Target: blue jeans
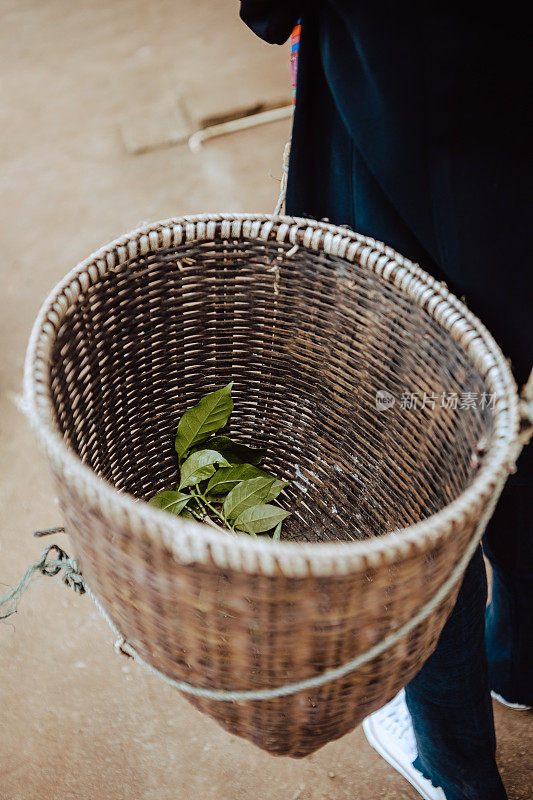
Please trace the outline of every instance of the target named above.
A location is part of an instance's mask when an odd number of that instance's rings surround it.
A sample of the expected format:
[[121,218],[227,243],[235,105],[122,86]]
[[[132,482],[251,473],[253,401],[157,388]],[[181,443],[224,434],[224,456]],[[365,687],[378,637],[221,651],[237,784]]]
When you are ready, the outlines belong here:
[[531,622],[531,610],[533,606],[533,540],[530,477],[533,451],[526,448],[519,461],[519,468],[515,476],[511,476],[485,534],[483,548],[493,568],[492,601],[485,612],[487,585],[481,547],[475,554],[466,571],[456,605],[442,632],[436,650],[406,689],[406,700],[413,722],[418,748],[417,768],[436,785],[442,786],[448,800],[503,800],[507,797],[495,761],[495,737],[490,688],[509,701],[533,706],[533,626]]

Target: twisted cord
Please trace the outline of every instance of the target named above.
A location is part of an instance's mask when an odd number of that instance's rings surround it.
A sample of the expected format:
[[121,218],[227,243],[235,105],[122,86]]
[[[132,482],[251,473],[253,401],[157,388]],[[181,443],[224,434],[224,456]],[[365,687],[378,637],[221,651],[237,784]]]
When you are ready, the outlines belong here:
[[[40,559],[28,568],[19,582],[10,592],[0,599],[0,620],[5,619],[17,612],[18,604],[22,595],[28,587],[35,572],[46,576],[53,577],[61,574],[61,581],[78,594],[84,594],[86,590],[84,581],[76,561],[68,556],[58,545],[53,544],[44,549]],[[46,535],[42,531],[35,535]]]
[[[272,688],[244,690],[219,690],[200,687],[170,677],[145,660],[126,640],[98,599],[84,580],[75,561],[56,545],[46,548],[40,560],[28,569],[17,587],[7,596],[0,601],[0,612],[7,603],[16,602],[29,583],[34,572],[54,576],[63,571],[62,581],[79,594],[87,593],[115,635],[115,648],[117,652],[132,659],[161,679],[184,693],[194,696],[223,701],[264,700],[295,694],[301,691],[316,688],[346,675],[379,655],[394,645],[428,617],[458,582],[477,547],[487,523],[491,517],[507,475],[502,472],[478,524],[476,531],[465,551],[444,583],[430,599],[403,625],[386,636],[378,643],[344,664],[308,678]],[[57,559],[46,560],[51,551],[57,552]],[[15,613],[12,609],[8,614],[0,615],[0,619]],[[521,446],[517,444],[518,451]]]
[[276,206],[274,210],[274,214],[277,215],[281,214],[285,204],[286,192],[288,177],[290,150],[291,144],[289,140],[285,146],[283,155],[281,184],[280,188],[280,192]]
[[[199,697],[224,701],[265,700],[291,695],[301,691],[316,688],[346,675],[386,651],[425,620],[445,598],[461,578],[480,541],[488,521],[491,517],[507,476],[506,472],[502,470],[469,544],[446,580],[431,598],[403,625],[386,636],[379,642],[354,658],[337,667],[305,679],[272,688],[245,690],[221,690],[199,687],[170,677],[145,660],[127,641],[91,589],[86,585],[75,561],[56,545],[46,548],[40,560],[28,569],[17,587],[8,595],[0,601],[0,612],[5,605],[18,599],[28,584],[34,572],[54,576],[63,570],[62,581],[79,594],[87,593],[111,628],[116,638],[115,647],[116,651],[132,659],[161,679],[184,693]],[[515,459],[522,448],[522,444],[518,439],[515,446]],[[46,560],[51,550],[57,553],[57,559]],[[0,616],[4,619],[15,611]]]

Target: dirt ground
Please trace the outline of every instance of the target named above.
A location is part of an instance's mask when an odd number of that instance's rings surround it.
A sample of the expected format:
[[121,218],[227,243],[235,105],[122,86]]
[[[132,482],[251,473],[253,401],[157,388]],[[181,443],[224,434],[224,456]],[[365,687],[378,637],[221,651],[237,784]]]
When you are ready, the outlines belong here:
[[[290,131],[287,120],[211,141],[197,154],[184,145],[156,147],[201,121],[256,102],[275,103],[289,97],[288,48],[268,47],[251,35],[238,19],[236,2],[229,0],[77,0],[0,0],[0,219],[1,329],[0,386],[1,484],[0,580],[4,586],[15,584],[44,546],[30,534],[59,522],[48,473],[18,406],[24,353],[32,321],[47,292],[74,264],[105,243],[143,221],[202,211],[271,211],[278,193],[282,149]],[[360,729],[302,761],[276,759],[227,734],[189,705],[177,692],[114,652],[111,632],[87,598],[79,597],[53,581],[42,578],[33,583],[16,614],[0,625],[0,799],[5,800],[104,798],[110,800],[376,800],[415,800],[417,793],[373,752]],[[524,773],[532,742],[531,716],[496,707],[499,761],[510,800],[527,800],[532,778]],[[187,108],[188,122],[176,110],[179,102]]]

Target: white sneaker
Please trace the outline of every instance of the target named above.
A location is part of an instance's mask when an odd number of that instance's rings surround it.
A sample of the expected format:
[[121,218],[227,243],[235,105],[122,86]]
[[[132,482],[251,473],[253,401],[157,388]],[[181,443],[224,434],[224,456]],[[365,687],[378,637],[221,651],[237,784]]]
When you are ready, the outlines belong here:
[[499,694],[491,690],[491,696],[501,704],[511,709],[521,711],[528,711],[532,709],[532,706],[525,705],[518,703],[514,703],[506,700]]
[[365,719],[362,724],[364,732],[370,745],[392,766],[406,778],[425,800],[446,800],[445,794],[441,788],[436,788],[412,765],[417,756],[417,747],[411,719],[405,700],[405,693],[403,688],[389,703]]

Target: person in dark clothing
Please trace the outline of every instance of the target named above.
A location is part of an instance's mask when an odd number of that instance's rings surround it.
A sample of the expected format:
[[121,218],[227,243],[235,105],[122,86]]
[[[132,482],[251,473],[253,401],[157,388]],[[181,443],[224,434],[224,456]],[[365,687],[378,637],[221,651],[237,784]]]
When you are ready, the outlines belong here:
[[[241,18],[258,36],[271,43],[283,44],[300,18],[301,28],[296,98],[286,199],[286,214],[328,219],[385,242],[447,284],[489,328],[511,362],[517,383],[525,383],[533,362],[531,323],[533,283],[529,259],[529,188],[533,183],[533,164],[528,156],[531,133],[528,50],[523,26],[514,14],[447,4],[398,3],[381,0],[366,4],[344,0],[241,0]],[[533,595],[533,447],[526,448],[519,460],[517,472],[508,481],[482,543],[493,570],[492,600],[485,614],[487,584],[481,549],[477,552],[466,571],[457,603],[441,634],[437,648],[402,694],[365,724],[368,740],[430,800],[503,800],[506,795],[495,761],[495,736],[490,690],[501,701],[518,708],[533,705],[533,633],[531,619]]]

